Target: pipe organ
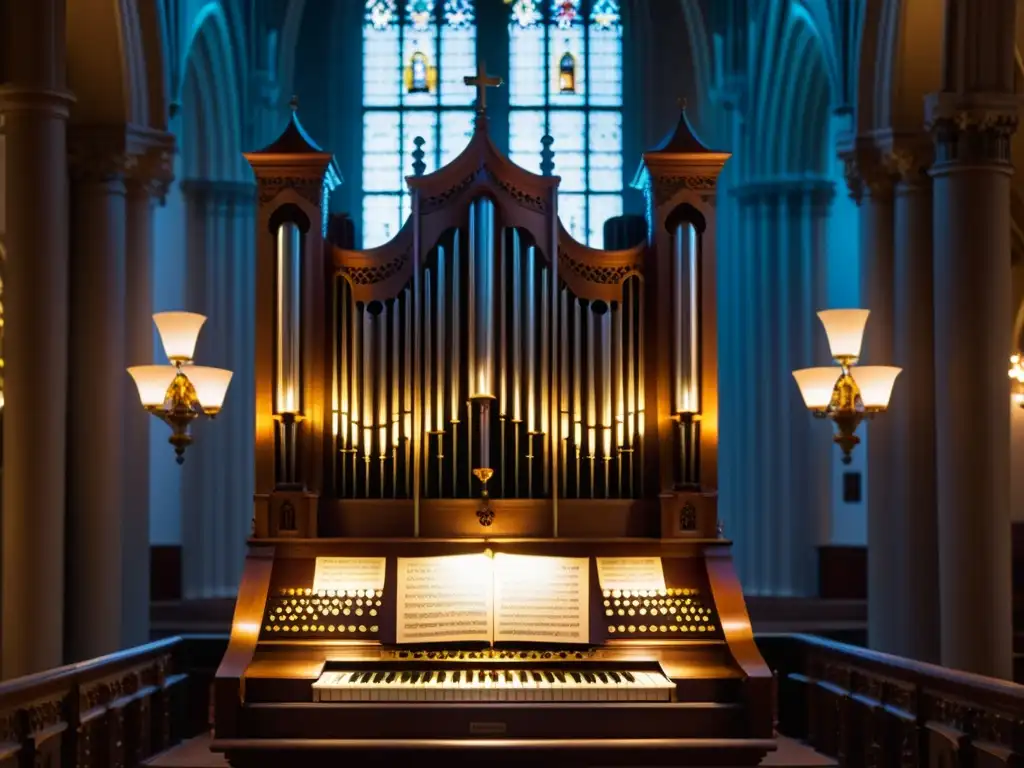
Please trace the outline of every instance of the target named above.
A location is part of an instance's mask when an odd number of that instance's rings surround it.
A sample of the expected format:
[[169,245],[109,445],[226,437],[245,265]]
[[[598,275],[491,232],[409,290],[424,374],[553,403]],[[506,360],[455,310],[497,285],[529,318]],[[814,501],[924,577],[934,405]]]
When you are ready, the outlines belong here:
[[[756,649],[728,547],[717,521],[717,377],[714,287],[714,191],[726,155],[706,150],[683,117],[666,142],[645,155],[634,185],[646,193],[648,238],[624,250],[602,251],[576,242],[558,220],[558,177],[551,175],[551,139],[544,137],[544,176],[519,169],[494,146],[488,132],[482,89],[497,82],[480,72],[476,129],[466,149],[445,168],[407,178],[412,214],[391,242],[366,251],[345,247],[326,238],[326,200],[341,178],[330,155],[315,145],[294,116],[276,143],[246,156],[258,177],[255,522],[229,645],[216,679],[216,748],[237,765],[335,764],[341,755],[401,758],[422,748],[469,760],[520,759],[565,755],[611,763],[755,765],[772,747],[772,678]],[[526,601],[569,601],[498,619],[509,588]],[[493,589],[486,599],[459,598],[435,616],[430,608],[452,590]],[[451,619],[464,605],[485,605],[495,614],[469,623]],[[545,617],[526,634],[506,629],[524,615]],[[509,578],[509,563],[528,562],[530,571]]]

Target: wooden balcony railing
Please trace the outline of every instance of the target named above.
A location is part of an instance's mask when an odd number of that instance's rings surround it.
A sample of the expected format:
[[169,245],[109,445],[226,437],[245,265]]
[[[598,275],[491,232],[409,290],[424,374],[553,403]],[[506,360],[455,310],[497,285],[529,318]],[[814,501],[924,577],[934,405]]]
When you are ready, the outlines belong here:
[[758,635],[758,645],[777,678],[779,731],[785,735],[805,740],[818,751],[838,759],[840,766],[883,768],[976,768],[1000,766],[1024,766],[1024,686],[896,657],[808,635]]
[[[91,768],[136,768],[147,758],[207,728],[208,720],[206,705],[212,672],[225,645],[224,638],[211,638],[209,645],[198,639],[169,638],[99,658],[0,683],[0,768],[36,766]],[[205,657],[215,654],[213,661]]]

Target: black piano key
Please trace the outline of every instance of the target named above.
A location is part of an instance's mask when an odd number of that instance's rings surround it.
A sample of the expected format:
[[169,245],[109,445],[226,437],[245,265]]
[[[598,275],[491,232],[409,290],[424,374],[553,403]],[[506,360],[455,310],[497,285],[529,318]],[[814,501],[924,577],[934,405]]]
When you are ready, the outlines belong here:
[[596,683],[597,681],[595,676],[593,673],[585,672],[584,676],[587,682],[592,683]]
[[406,670],[401,673],[401,682],[407,683],[411,680],[412,674],[410,671]]
[[599,681],[603,683],[610,683],[611,681],[607,675],[602,671],[597,671],[596,674]]
[[621,673],[626,679],[627,681],[631,683],[635,682],[635,678],[629,671],[625,671]]
[[582,683],[582,678],[580,673],[573,671],[568,673],[576,683]]
[[396,676],[396,672],[394,671],[389,671],[385,679],[385,683],[390,683],[394,680]]
[[553,673],[557,681],[562,683],[566,682],[565,675],[564,671],[559,670],[555,670]]

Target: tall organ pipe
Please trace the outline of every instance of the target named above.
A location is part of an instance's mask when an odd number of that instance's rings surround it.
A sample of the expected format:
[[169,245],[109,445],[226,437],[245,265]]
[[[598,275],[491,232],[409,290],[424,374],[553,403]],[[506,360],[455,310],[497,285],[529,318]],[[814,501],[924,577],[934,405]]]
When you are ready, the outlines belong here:
[[475,354],[475,380],[470,393],[472,397],[494,397],[495,334],[493,329],[495,272],[495,207],[493,201],[485,197],[479,197],[470,205],[470,237],[471,249],[470,258],[475,265],[473,310],[474,314]]
[[674,409],[677,414],[696,413],[700,411],[699,370],[699,320],[697,270],[699,251],[698,233],[692,222],[682,221],[675,228],[673,242],[673,345]]
[[445,252],[443,247],[438,247],[437,252],[437,295],[435,317],[435,325],[437,336],[436,346],[435,393],[435,430],[440,433],[445,429],[444,421],[445,399],[444,395],[445,347],[445,307],[446,301]]
[[536,326],[534,320],[537,308],[536,299],[536,280],[535,269],[536,251],[534,246],[528,246],[527,251],[526,276],[525,320],[527,324],[526,331],[526,369],[527,373],[526,388],[527,412],[527,430],[529,434],[534,434],[538,431],[536,413]]
[[280,414],[288,413],[297,414],[301,408],[300,352],[301,340],[300,336],[302,232],[294,222],[284,222],[277,229],[277,289],[276,342],[277,350],[275,411]]
[[451,357],[450,408],[449,419],[456,424],[459,420],[460,398],[461,322],[460,267],[460,252],[459,233],[456,231],[453,246],[452,281],[452,326],[451,343],[449,348]]
[[521,403],[522,399],[521,383],[522,351],[522,320],[521,279],[522,271],[521,266],[520,245],[518,232],[512,231],[512,288],[513,292],[512,329],[513,342],[512,363],[513,382],[512,395],[512,421],[517,423],[522,421]]

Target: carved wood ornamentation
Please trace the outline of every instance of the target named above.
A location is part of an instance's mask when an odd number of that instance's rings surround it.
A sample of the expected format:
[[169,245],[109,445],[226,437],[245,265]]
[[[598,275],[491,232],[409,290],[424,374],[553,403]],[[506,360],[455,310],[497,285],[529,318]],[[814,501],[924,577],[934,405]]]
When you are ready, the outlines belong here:
[[259,198],[260,203],[267,203],[271,201],[279,194],[286,189],[291,189],[315,206],[321,206],[324,194],[324,184],[320,177],[277,176],[271,177],[262,177],[258,178]]

